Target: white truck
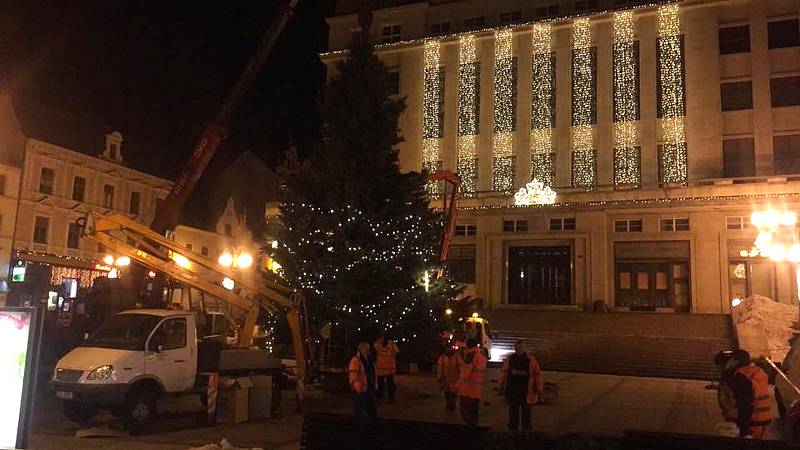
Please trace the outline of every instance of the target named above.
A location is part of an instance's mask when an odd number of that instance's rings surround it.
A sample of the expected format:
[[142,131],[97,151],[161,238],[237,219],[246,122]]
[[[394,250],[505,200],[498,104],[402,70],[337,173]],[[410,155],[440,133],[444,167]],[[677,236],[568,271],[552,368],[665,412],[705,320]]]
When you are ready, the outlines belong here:
[[95,415],[99,409],[109,409],[121,418],[126,427],[135,428],[145,424],[153,417],[159,397],[191,394],[199,394],[204,403],[208,379],[203,373],[233,373],[245,369],[248,374],[265,373],[277,378],[280,373],[280,360],[269,357],[266,353],[245,349],[223,349],[213,341],[198,339],[197,315],[191,311],[148,309],[124,311],[110,319],[94,334],[58,361],[51,382],[58,398],[64,401],[64,411],[69,419],[79,422],[85,421]]

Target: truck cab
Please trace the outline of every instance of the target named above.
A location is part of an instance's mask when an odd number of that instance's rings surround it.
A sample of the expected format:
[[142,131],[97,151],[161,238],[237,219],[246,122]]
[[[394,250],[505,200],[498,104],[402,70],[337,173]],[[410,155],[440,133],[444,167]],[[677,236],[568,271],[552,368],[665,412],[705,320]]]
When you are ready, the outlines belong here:
[[101,408],[110,409],[122,417],[127,425],[136,425],[148,421],[154,411],[157,398],[165,394],[177,394],[191,392],[195,384],[198,360],[198,344],[195,312],[175,310],[141,309],[121,312],[111,318],[86,340],[59,360],[54,370],[51,382],[58,398],[64,401],[64,409],[68,418],[80,422],[88,420]]

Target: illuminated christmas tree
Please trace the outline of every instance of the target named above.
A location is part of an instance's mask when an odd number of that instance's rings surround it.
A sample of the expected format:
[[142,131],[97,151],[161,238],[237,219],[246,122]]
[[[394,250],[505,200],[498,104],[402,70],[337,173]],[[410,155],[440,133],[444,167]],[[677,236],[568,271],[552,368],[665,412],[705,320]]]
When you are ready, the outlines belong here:
[[405,107],[405,101],[393,96],[389,71],[376,57],[370,44],[359,44],[353,47],[328,85],[323,110],[325,122],[324,139],[318,150],[311,155],[309,163],[289,177],[281,211],[284,226],[279,238],[280,246],[275,252],[276,259],[282,264],[286,280],[305,294],[312,328],[328,323],[367,337],[385,329],[400,342],[421,338],[431,340],[442,318],[446,300],[455,295],[455,285],[446,277],[435,277],[445,216],[429,207],[425,189],[426,177],[422,172],[400,172],[396,144],[400,141],[397,130],[398,117]]

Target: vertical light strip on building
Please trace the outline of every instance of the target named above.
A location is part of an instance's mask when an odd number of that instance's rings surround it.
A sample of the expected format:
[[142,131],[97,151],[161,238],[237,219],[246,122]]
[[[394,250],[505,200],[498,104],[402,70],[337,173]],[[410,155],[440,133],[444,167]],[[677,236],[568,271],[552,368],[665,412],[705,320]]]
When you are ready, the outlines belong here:
[[596,53],[591,44],[591,31],[588,17],[575,20],[573,27],[572,118],[572,185],[578,187],[592,188],[596,182],[596,153],[594,148],[593,126],[596,122],[596,75],[594,62]]
[[514,137],[513,139],[516,123],[516,65],[513,55],[513,36],[511,30],[507,29],[495,32],[494,92],[494,124],[493,147],[493,190],[510,196],[514,190],[515,168],[515,157],[513,151]]
[[477,55],[475,35],[465,35],[460,38],[459,43],[458,115],[458,142],[457,171],[462,180],[461,191],[462,196],[474,196],[478,186],[478,144],[480,105],[480,65]]
[[531,121],[531,179],[536,179],[548,186],[554,186],[554,151],[552,137],[555,115],[555,59],[552,51],[551,32],[551,26],[548,22],[533,25],[532,33]]
[[614,185],[640,185],[640,145],[638,127],[640,106],[639,101],[639,63],[638,43],[635,38],[633,12],[627,11],[614,13],[613,58],[614,156]]
[[686,181],[688,175],[687,164],[687,151],[684,125],[685,113],[684,58],[678,4],[674,4],[658,7],[658,78],[660,89],[660,127],[662,144],[659,151],[660,179],[661,183],[682,183]]
[[[440,170],[442,166],[440,149],[442,134],[442,104],[443,90],[441,72],[439,64],[440,58],[440,42],[436,40],[427,40],[424,45],[424,65],[423,102],[423,129],[422,152],[422,169],[431,173]],[[429,182],[427,188],[429,194],[433,195],[437,194],[440,188],[439,183]]]

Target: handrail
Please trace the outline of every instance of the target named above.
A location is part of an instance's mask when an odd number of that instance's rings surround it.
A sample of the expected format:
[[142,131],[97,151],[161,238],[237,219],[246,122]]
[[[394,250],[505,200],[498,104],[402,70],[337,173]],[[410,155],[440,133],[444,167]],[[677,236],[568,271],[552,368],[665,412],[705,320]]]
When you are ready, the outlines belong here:
[[777,366],[772,360],[768,358],[764,358],[773,368],[779,376],[785,380],[792,388],[797,396],[800,397],[800,388],[793,383],[783,371],[779,368]]

